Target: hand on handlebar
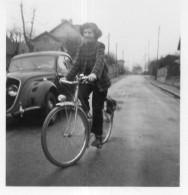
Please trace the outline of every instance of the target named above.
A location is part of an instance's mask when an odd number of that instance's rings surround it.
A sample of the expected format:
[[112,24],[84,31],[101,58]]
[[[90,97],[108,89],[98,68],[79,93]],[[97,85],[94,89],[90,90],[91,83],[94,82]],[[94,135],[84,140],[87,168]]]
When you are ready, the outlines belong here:
[[92,73],[86,77],[87,80],[91,82],[94,82],[97,78],[95,74],[93,73]]
[[67,78],[66,77],[62,77],[61,79],[60,77],[59,83],[62,83],[63,81],[67,81]]

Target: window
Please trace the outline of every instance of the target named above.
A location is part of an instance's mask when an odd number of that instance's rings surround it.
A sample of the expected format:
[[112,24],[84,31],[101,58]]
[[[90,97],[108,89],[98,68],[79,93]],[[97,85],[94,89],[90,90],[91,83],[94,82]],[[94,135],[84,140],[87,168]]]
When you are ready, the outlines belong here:
[[23,57],[12,60],[12,61],[9,67],[9,71],[11,72],[23,70],[35,70],[41,68],[39,69],[54,71],[55,63],[55,57],[53,56],[40,56],[36,55],[38,56]]
[[72,65],[71,59],[69,57],[65,56],[65,61],[67,69],[70,70],[70,69]]
[[63,75],[65,75],[68,71],[66,66],[66,62],[64,56],[59,56],[58,59],[57,72]]

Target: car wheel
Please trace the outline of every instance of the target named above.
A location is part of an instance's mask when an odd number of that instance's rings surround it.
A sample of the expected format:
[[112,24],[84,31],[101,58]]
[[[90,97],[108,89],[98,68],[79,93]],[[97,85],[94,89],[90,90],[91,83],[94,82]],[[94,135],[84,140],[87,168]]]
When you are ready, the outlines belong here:
[[[57,101],[56,100],[55,95],[54,97],[53,93],[49,92],[46,97],[45,102],[45,103],[44,107],[45,105],[44,110],[44,117],[46,117],[51,110],[55,107]],[[54,120],[55,122],[55,117]]]

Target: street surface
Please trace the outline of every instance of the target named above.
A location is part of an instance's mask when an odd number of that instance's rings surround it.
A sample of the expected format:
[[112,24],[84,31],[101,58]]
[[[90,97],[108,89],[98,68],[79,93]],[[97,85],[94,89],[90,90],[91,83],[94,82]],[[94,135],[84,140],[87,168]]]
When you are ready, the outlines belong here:
[[102,149],[97,149],[90,146],[81,159],[76,165],[65,169],[61,169],[51,164],[45,157],[42,150],[40,138],[41,128],[41,124],[37,115],[32,116],[31,119],[23,123],[18,122],[14,119],[7,119],[6,150],[6,185],[9,186],[146,186],[179,186],[180,152],[180,101],[169,94],[164,92],[152,85],[142,76],[134,76],[126,76],[112,85],[109,91],[110,95],[117,100],[119,109],[115,112],[113,131],[109,142],[104,145]]

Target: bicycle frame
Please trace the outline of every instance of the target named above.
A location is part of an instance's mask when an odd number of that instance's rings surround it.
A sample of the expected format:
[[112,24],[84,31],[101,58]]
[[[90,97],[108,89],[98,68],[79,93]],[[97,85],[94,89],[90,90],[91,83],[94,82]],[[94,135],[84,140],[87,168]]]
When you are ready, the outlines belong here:
[[[76,80],[78,81],[73,81],[61,80],[62,83],[73,85],[76,85],[76,89],[75,90],[73,102],[67,102],[65,97],[63,101],[56,104],[56,106],[66,106],[70,105],[74,106],[75,109],[74,124],[73,128],[71,132],[67,134],[65,133],[69,130],[67,129],[65,132],[64,136],[71,136],[73,133],[76,127],[77,113],[78,113],[79,101],[78,94],[79,96],[79,88],[82,81],[82,77],[81,77]],[[71,118],[70,116],[69,123],[70,123]],[[90,127],[90,124],[89,125]]]

